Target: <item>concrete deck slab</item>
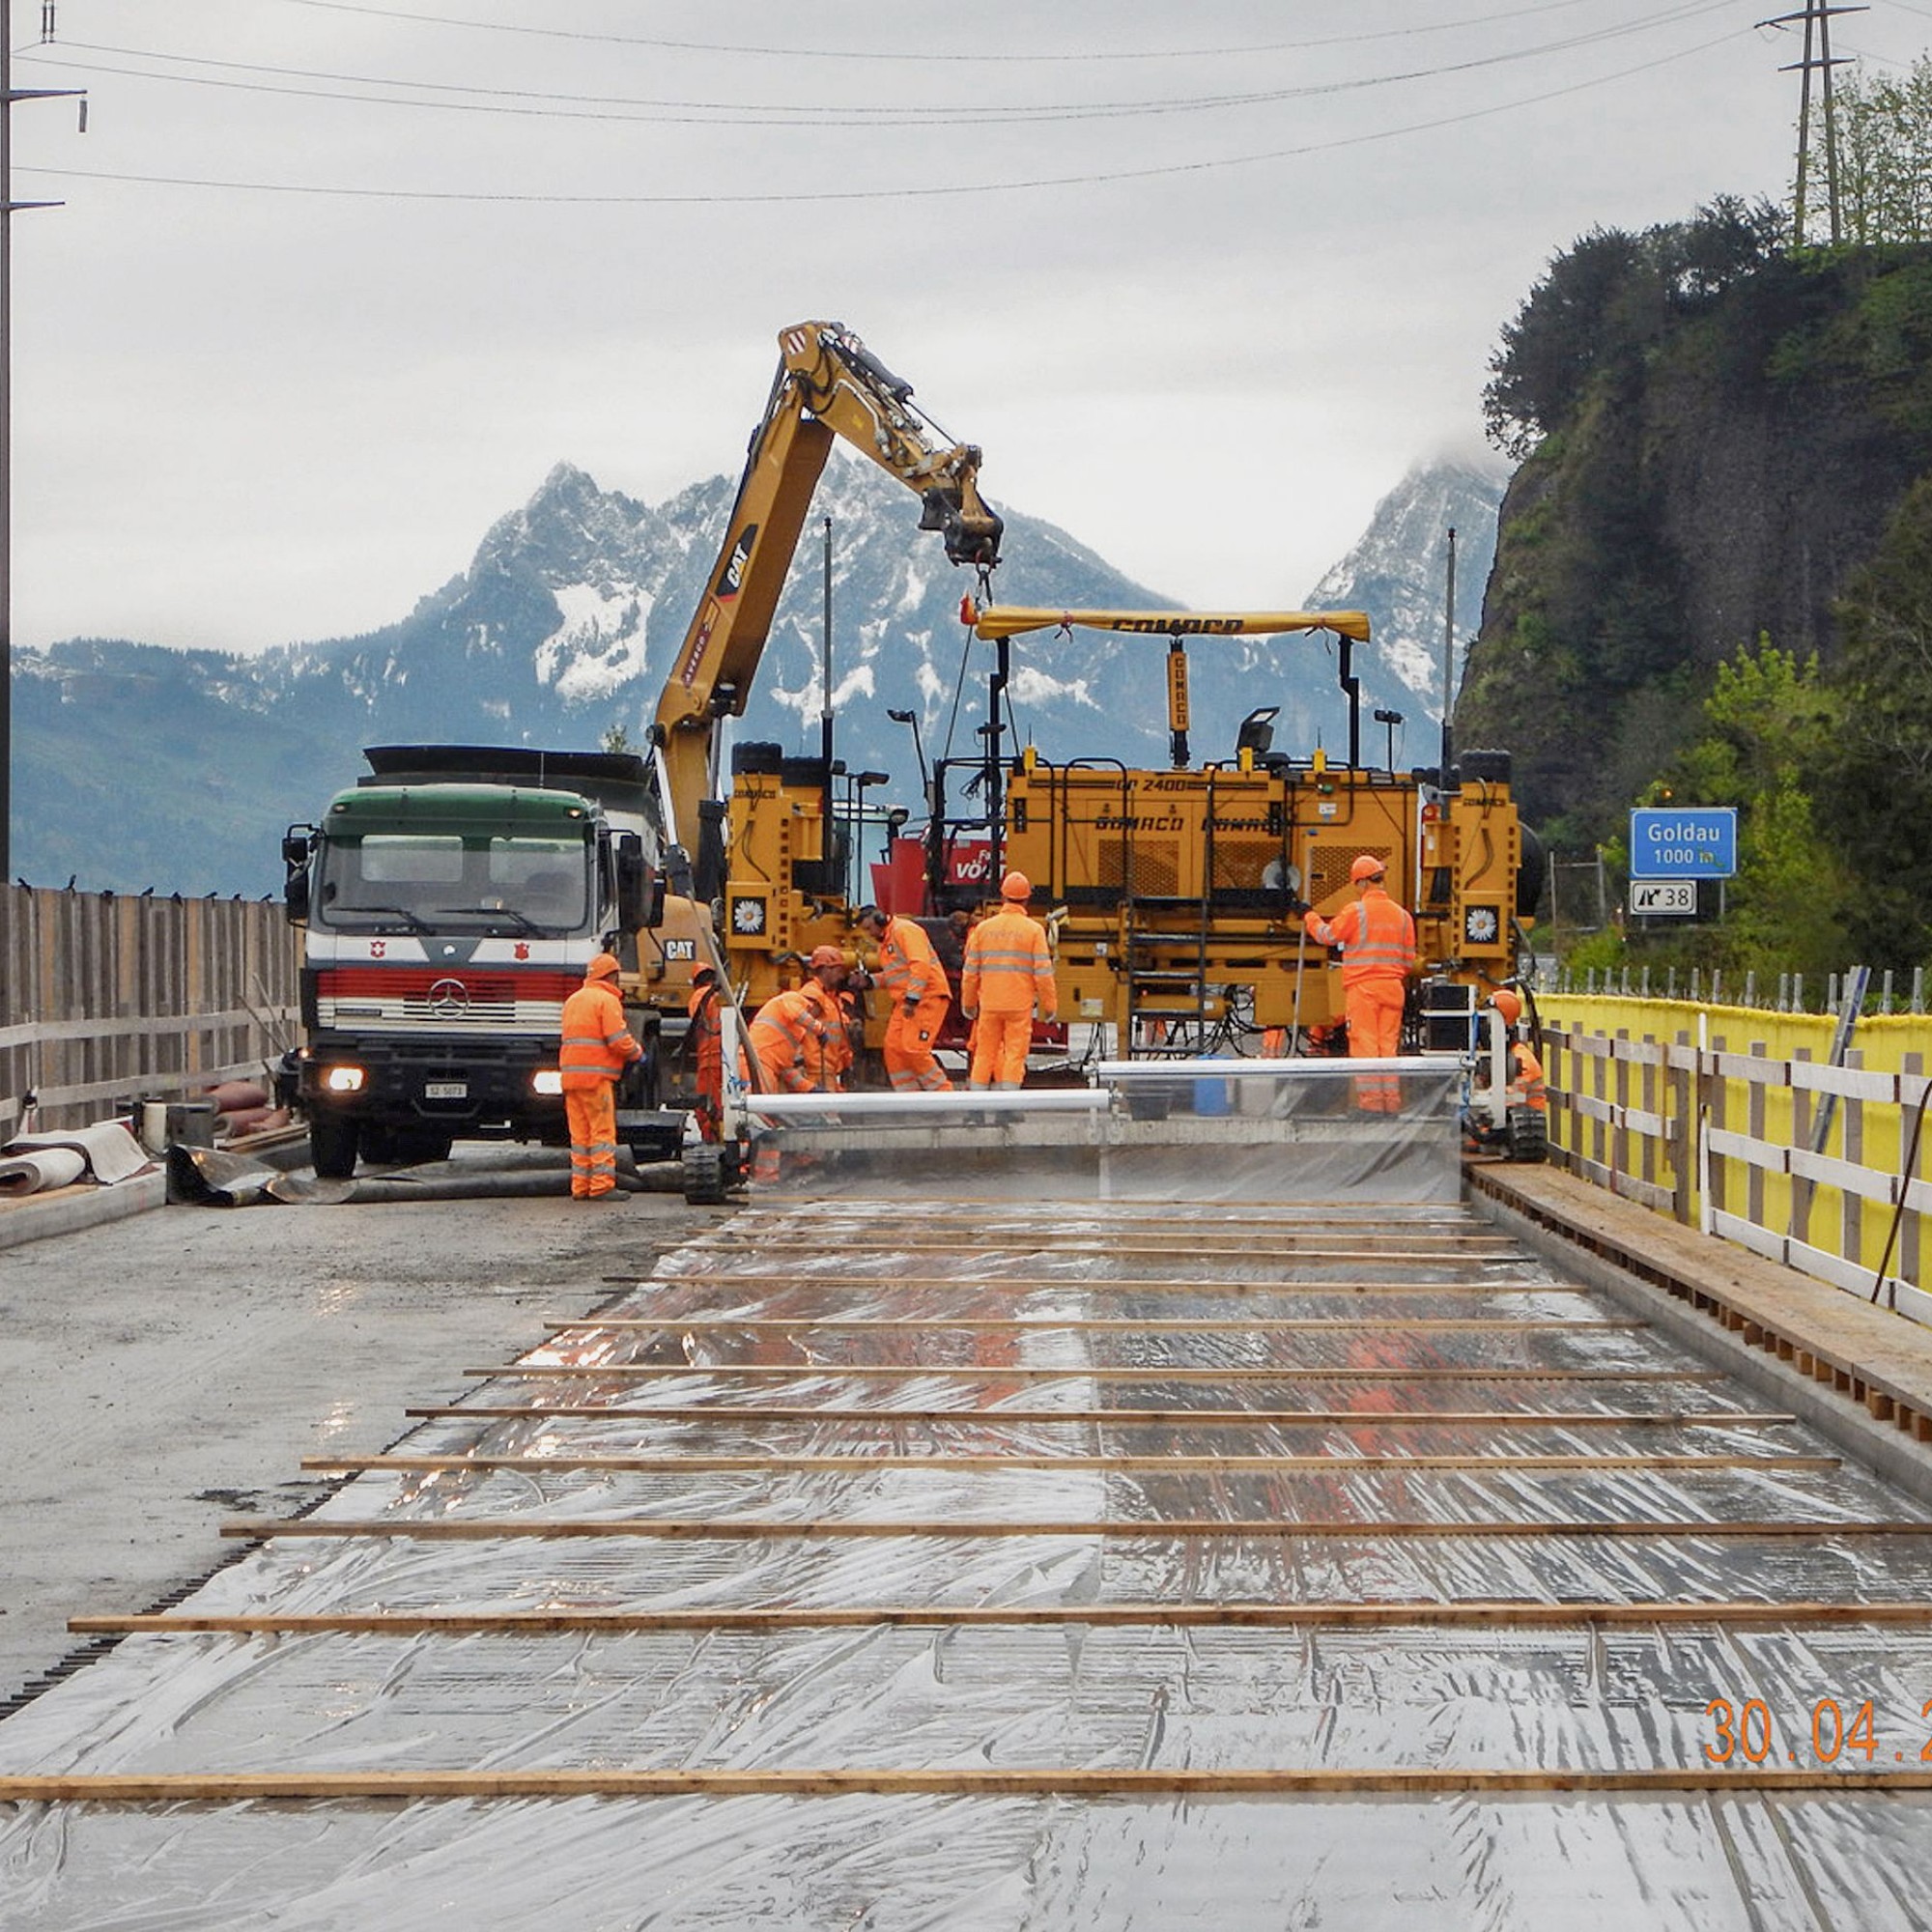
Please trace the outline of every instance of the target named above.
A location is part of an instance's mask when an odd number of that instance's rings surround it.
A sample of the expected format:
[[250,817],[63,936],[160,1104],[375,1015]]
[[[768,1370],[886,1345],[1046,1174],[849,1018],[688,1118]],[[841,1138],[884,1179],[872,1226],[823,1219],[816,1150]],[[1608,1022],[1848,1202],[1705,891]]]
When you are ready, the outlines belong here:
[[322,1486],[298,1479],[303,1455],[380,1451],[406,1432],[405,1406],[462,1395],[461,1366],[480,1353],[512,1356],[536,1341],[544,1315],[586,1312],[613,1293],[603,1277],[647,1274],[659,1249],[727,1210],[688,1208],[675,1197],[620,1195],[591,1208],[554,1198],[344,1208],[170,1208],[34,1239],[0,1255],[0,1706],[71,1652],[70,1614],[145,1607],[234,1555],[217,1529],[235,1509],[299,1509]]

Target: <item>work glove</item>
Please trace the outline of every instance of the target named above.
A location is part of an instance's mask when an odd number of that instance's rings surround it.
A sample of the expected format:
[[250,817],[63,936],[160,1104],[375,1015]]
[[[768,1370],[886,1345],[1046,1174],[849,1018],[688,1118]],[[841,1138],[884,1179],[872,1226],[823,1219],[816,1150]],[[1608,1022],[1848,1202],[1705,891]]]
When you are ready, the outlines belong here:
[[913,1000],[908,1000],[903,1003],[902,1010],[907,1018],[913,1018],[917,1013],[920,1002]]
[[1292,895],[1285,900],[1285,909],[1293,916],[1304,916],[1313,909],[1311,903],[1296,895]]

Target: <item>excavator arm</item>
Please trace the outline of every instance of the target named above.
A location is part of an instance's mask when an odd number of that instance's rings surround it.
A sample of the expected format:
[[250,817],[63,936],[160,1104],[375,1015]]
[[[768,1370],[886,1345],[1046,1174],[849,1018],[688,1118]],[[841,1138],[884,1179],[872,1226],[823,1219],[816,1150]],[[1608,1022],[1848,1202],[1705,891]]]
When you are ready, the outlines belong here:
[[841,437],[922,497],[921,528],[941,533],[950,561],[974,565],[982,578],[997,564],[1003,523],[978,495],[979,448],[951,442],[912,403],[913,387],[893,374],[841,324],[808,321],[781,331],[780,362],[764,413],[754,433],[721,551],[661,696],[653,736],[663,760],[670,838],[683,842],[696,837],[699,802],[716,792],[716,724],[721,717],[742,715],[811,499],[835,437]]

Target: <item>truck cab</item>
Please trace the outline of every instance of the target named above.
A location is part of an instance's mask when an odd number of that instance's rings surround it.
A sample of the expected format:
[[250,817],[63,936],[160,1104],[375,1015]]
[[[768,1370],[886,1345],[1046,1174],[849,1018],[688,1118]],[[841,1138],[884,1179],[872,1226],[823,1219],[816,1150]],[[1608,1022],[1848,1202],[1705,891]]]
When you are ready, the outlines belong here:
[[[395,748],[368,753],[376,774],[332,799],[318,824],[291,828],[284,842],[289,918],[306,927],[300,988],[305,1037],[295,1064],[297,1096],[308,1118],[317,1175],[347,1179],[359,1155],[376,1163],[443,1158],[456,1138],[486,1137],[560,1144],[567,1136],[557,1062],[562,1006],[597,951],[612,951],[636,972],[639,931],[651,923],[658,893],[641,825],[627,828],[597,793],[621,780],[642,786],[641,773],[570,770],[572,762],[639,764],[619,754],[492,754],[471,748]],[[621,1094],[654,1154],[675,1156],[681,1120],[656,1115],[656,1034],[652,1016],[637,1009],[644,1059]],[[541,770],[500,769],[542,756]]]

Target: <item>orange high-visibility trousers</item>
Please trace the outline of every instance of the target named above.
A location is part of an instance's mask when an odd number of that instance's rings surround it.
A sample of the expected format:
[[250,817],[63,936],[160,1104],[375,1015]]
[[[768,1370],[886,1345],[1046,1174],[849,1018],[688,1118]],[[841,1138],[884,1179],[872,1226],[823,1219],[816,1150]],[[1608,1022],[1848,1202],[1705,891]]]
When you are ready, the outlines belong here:
[[1032,1039],[1033,1014],[1028,1010],[1000,1012],[981,1010],[977,1020],[970,1081],[975,1088],[993,1086],[1018,1087],[1023,1083],[1027,1056]]
[[894,1004],[883,1040],[883,1061],[892,1088],[897,1091],[951,1091],[951,1082],[935,1059],[932,1043],[943,1026],[951,1005],[950,995],[939,991],[921,1000],[909,1013],[902,1003]]
[[601,1080],[594,1088],[566,1090],[564,1102],[571,1142],[571,1193],[577,1199],[596,1198],[615,1190],[616,1129],[614,1082]]
[[[1399,978],[1378,976],[1361,979],[1344,988],[1350,1058],[1393,1058],[1399,1055],[1406,982]],[[1392,1113],[1401,1111],[1400,1079],[1394,1074],[1358,1075],[1355,1081],[1355,1104],[1360,1111]]]

